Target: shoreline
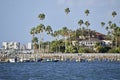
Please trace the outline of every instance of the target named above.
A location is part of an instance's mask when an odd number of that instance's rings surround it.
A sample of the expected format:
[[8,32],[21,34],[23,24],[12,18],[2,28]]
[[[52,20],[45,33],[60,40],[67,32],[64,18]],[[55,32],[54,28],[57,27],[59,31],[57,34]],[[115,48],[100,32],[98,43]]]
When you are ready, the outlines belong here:
[[96,61],[94,60],[103,61],[120,61],[120,54],[118,53],[39,53],[35,54],[0,54],[0,62],[36,62],[40,61],[38,62],[44,61],[48,62],[49,61],[53,62],[64,61],[69,61],[67,60],[72,61],[80,62],[89,61]]

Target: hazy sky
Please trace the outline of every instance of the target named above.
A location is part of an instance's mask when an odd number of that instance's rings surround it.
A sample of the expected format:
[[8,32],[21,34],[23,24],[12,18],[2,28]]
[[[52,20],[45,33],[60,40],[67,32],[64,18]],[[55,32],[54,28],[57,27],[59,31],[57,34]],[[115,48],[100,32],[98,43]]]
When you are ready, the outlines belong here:
[[[31,28],[34,27],[35,27],[41,23],[45,24],[45,26],[49,25],[55,30],[59,29],[65,26],[69,27],[69,28],[74,30],[80,26],[77,24],[78,20],[83,19],[84,21],[88,20],[91,23],[90,28],[99,32],[105,33],[105,31],[103,28],[102,29],[100,24],[102,20],[103,21],[106,22],[112,19],[114,23],[115,22],[119,24],[117,25],[120,25],[118,22],[120,21],[120,0],[0,0],[0,44],[4,41],[15,41],[23,43],[26,43],[31,41],[31,36],[29,33]],[[41,13],[45,13],[46,17],[44,21],[40,21],[38,18],[38,14]],[[71,11],[67,17],[64,11],[65,7],[69,7]],[[111,14],[112,11],[116,11],[117,13],[117,15],[114,20],[112,17]],[[84,11],[87,9],[91,10],[90,11],[90,13],[88,17],[85,16]],[[50,40],[48,36],[45,36],[45,40]]]

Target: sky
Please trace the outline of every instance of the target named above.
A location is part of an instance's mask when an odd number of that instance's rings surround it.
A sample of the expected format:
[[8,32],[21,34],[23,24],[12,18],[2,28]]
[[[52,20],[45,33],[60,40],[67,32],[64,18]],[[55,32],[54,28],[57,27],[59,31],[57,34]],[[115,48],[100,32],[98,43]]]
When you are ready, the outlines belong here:
[[[79,26],[77,23],[81,18],[84,21],[89,21],[91,25],[89,27],[90,29],[95,30],[102,33],[106,34],[106,32],[104,28],[102,28],[100,23],[102,22],[102,21],[107,23],[110,19],[111,20],[116,23],[120,26],[120,0],[0,0],[0,46],[3,41],[11,42],[12,41],[19,42],[23,44],[30,42],[32,37],[29,32],[32,27],[36,27],[38,25],[42,23],[43,24],[46,26],[49,25],[54,29],[52,30],[56,30],[60,29],[65,26],[69,28],[70,29],[74,30],[80,27]],[[46,15],[45,20],[41,21],[42,20],[39,20],[38,16],[40,13],[44,13]],[[66,8],[68,7],[70,8],[70,12],[67,16],[65,13],[64,10]],[[111,14],[114,10],[115,11],[117,12],[117,16],[113,19],[111,15]],[[44,40],[47,41],[51,40],[51,37],[48,36],[44,34]],[[86,17],[87,16],[83,13],[86,9],[90,10],[90,14]]]

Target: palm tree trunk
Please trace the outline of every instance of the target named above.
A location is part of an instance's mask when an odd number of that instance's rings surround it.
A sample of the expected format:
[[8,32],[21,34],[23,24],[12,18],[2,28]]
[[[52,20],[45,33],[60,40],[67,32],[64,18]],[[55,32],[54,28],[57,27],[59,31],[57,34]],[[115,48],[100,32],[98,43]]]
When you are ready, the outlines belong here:
[[118,40],[116,35],[116,47],[118,47],[117,42],[118,44],[117,40]]
[[[57,52],[60,52],[60,44],[59,47],[59,51]],[[58,36],[58,41],[59,39],[59,34]]]
[[39,46],[39,54],[41,50],[41,33],[40,35]]
[[[33,53],[35,53],[35,43],[34,42],[32,43],[33,49]],[[33,40],[34,38],[34,33],[33,35]]]
[[66,48],[67,50],[66,43],[66,39],[67,37],[65,35],[65,54],[66,52]]

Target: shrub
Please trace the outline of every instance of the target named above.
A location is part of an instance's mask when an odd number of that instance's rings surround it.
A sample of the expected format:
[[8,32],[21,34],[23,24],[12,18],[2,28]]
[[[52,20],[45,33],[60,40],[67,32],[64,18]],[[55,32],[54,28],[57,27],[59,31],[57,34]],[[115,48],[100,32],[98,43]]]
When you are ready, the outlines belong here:
[[94,53],[94,50],[90,48],[79,48],[78,52],[81,53]]
[[113,48],[108,51],[110,53],[120,53],[120,47],[116,48]]

